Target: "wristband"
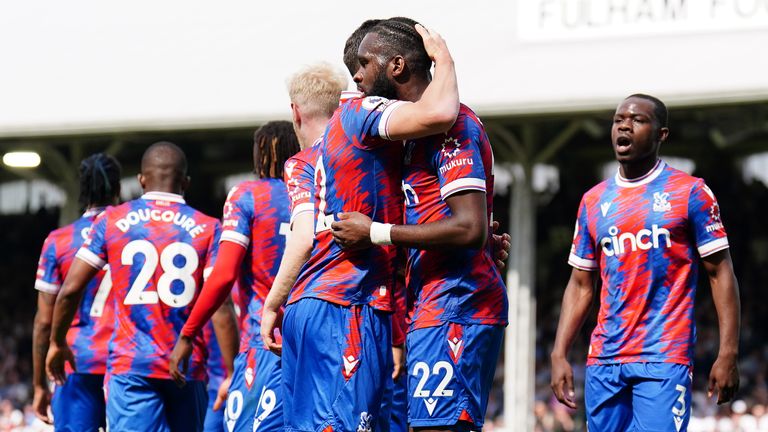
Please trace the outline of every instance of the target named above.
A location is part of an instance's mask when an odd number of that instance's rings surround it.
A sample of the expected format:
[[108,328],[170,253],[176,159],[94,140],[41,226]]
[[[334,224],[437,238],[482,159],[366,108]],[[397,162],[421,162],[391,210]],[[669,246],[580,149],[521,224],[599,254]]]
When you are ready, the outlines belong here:
[[387,224],[375,222],[372,222],[370,229],[370,238],[372,243],[376,245],[392,245],[391,236],[391,230],[394,224]]

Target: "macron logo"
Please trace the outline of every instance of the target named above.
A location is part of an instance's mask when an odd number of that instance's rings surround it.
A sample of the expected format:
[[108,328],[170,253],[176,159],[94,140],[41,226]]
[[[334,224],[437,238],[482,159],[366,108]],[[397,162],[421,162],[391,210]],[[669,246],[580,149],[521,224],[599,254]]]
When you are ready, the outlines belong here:
[[611,205],[611,202],[605,202],[601,204],[601,210],[603,217],[605,217]]
[[429,398],[429,399],[424,400],[427,410],[430,416],[432,416],[436,406],[437,400],[433,398]]
[[459,339],[456,337],[454,337],[453,340],[448,340],[449,347],[451,350],[453,359],[455,363],[457,362],[463,341]]
[[359,362],[359,359],[355,359],[352,355],[347,356],[349,357],[343,357],[345,373],[345,377],[350,378],[354,369]]

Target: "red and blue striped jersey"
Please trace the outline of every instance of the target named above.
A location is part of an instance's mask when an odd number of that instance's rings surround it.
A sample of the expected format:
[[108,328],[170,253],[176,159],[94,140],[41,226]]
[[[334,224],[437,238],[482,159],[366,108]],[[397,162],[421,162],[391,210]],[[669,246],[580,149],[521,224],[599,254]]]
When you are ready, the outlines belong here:
[[[108,263],[111,273],[116,318],[114,333],[109,345],[108,370],[110,374],[131,374],[153,378],[170,379],[168,358],[196,300],[205,275],[209,272],[217,253],[220,223],[188,206],[180,195],[158,192],[147,192],[140,198],[106,210],[95,220],[87,240],[75,256],[97,268],[102,268]],[[194,348],[187,376],[193,380],[204,380],[207,349],[201,333],[193,341]]]
[[[449,322],[466,324],[507,325],[508,304],[505,286],[492,257],[489,229],[489,240],[482,249],[456,248],[440,248],[425,250],[409,249],[406,273],[407,286],[415,300],[410,316],[412,329],[436,326]],[[482,123],[468,107],[461,105],[459,114],[453,127],[447,133],[406,141],[402,190],[405,195],[406,223],[414,225],[440,221],[452,214],[444,199],[463,191],[478,191],[486,195],[488,223],[490,227],[493,205],[493,158],[491,146]]]
[[[73,353],[78,373],[105,374],[109,340],[112,335],[114,324],[114,307],[111,292],[111,280],[106,269],[101,271],[88,283],[74,319],[67,335],[67,342]],[[88,210],[75,222],[51,232],[45,240],[39,260],[35,285],[36,290],[57,296],[77,251],[86,240],[93,221],[104,208]]]
[[260,335],[260,327],[263,304],[276,276],[284,250],[286,237],[289,231],[289,200],[284,180],[268,178],[242,182],[230,191],[224,207],[222,241],[231,241],[244,247],[246,251],[239,273],[238,286],[240,290],[239,297],[240,304],[247,304],[247,314],[241,322],[241,333],[240,350],[244,351],[250,348],[263,348]]
[[405,102],[393,101],[378,97],[348,99],[335,112],[327,127],[322,141],[319,145],[314,180],[315,239],[311,256],[302,269],[289,298],[289,304],[307,296],[346,306],[353,304],[368,304],[377,309],[391,311],[395,286],[396,250],[395,246],[375,246],[364,250],[344,251],[334,242],[330,227],[337,213],[358,211],[381,223],[403,223],[402,196],[400,192],[403,147],[401,143],[388,140],[387,126],[391,113]]
[[576,268],[589,271],[600,271],[602,284],[597,325],[593,332],[588,357],[588,364],[643,362],[662,362],[691,364],[695,338],[694,301],[699,257],[706,257],[729,246],[716,198],[702,180],[670,167],[660,160],[648,174],[632,181],[616,176],[597,185],[583,196],[579,210],[569,264]]
[[284,168],[284,179],[290,201],[291,223],[296,216],[301,213],[314,211],[313,201],[314,187],[314,165],[317,159],[319,144],[323,138],[319,138],[312,146],[301,151],[286,161]]
[[[317,160],[319,145],[323,138],[322,135],[309,147],[301,151],[289,159],[284,166],[284,179],[287,187],[291,205],[291,223],[299,213],[310,212],[314,211],[313,201],[314,193],[314,167]],[[362,97],[362,93],[354,91],[343,91],[340,96],[340,106],[345,102],[350,99]]]

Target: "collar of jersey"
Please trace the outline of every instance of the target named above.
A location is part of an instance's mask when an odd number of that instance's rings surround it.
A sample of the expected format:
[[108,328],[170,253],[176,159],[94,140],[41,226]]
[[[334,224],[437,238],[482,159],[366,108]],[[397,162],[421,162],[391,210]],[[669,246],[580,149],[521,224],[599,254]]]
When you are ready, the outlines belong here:
[[107,207],[94,207],[89,209],[88,209],[83,213],[82,217],[89,217],[98,215],[102,213],[106,208]]
[[171,193],[154,191],[144,193],[141,197],[141,199],[150,200],[159,200],[184,204],[185,202],[184,198],[180,195]]
[[649,183],[659,176],[664,169],[666,165],[660,158],[654,167],[647,173],[635,179],[625,179],[620,173],[620,168],[617,172],[615,178],[616,184],[621,187],[630,188],[638,187]]
[[355,98],[363,97],[364,96],[362,92],[345,90],[341,92],[340,98],[339,103],[340,101],[340,105],[347,101],[348,100]]

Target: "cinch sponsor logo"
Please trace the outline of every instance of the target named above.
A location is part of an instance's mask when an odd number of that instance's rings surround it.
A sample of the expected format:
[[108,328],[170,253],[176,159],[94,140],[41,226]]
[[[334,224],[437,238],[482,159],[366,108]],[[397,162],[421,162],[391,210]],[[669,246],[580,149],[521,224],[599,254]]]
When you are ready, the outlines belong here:
[[172,223],[187,231],[193,239],[199,234],[203,233],[206,225],[199,225],[191,218],[185,215],[176,212],[172,210],[165,210],[144,208],[129,212],[125,217],[116,221],[115,226],[121,231],[125,233],[132,227],[142,222],[147,222],[151,220],[161,222]]
[[470,158],[462,158],[460,159],[452,160],[447,163],[439,168],[440,174],[445,174],[449,170],[455,167],[469,165],[473,165],[473,160]]
[[663,236],[665,248],[671,247],[671,236],[668,230],[657,225],[653,224],[651,229],[642,229],[636,233],[627,232],[620,234],[617,226],[611,226],[608,231],[610,237],[603,237],[600,242],[603,252],[606,256],[612,256],[624,254],[626,251],[648,250],[652,248],[656,249],[660,247],[660,240]]

